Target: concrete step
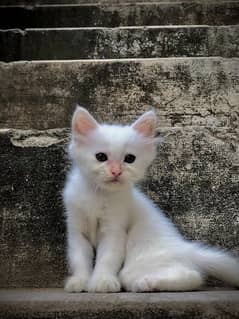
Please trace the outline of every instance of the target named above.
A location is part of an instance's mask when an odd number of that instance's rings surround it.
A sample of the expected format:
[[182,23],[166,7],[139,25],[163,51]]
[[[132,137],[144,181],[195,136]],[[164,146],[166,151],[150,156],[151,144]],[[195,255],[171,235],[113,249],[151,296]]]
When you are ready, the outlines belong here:
[[43,29],[26,29],[25,31],[17,30],[0,31],[0,60],[4,61],[21,60],[84,59],[146,58],[165,57],[190,56],[210,56],[239,57],[239,25],[237,26],[209,27],[207,26],[140,27],[100,28],[75,28]]
[[87,107],[99,115],[101,120],[113,120],[127,122],[129,116],[142,112],[152,107],[158,111],[160,126],[191,126],[195,125],[204,126],[210,125],[220,127],[238,127],[239,123],[238,103],[239,99],[238,87],[239,81],[239,59],[207,58],[166,58],[164,59],[135,59],[103,60],[45,61],[0,63],[0,127],[4,128],[41,129],[68,127],[73,110],[77,102]]
[[97,318],[101,319],[124,318],[166,319],[205,318],[203,319],[234,318],[238,318],[239,314],[239,292],[234,290],[215,290],[195,292],[173,293],[145,293],[135,294],[131,293],[105,294],[68,294],[59,289],[22,289],[18,290],[0,290],[0,314],[3,319],[32,318],[44,318],[73,319]]
[[205,2],[203,3],[227,2],[238,1],[236,0],[216,0],[218,1],[212,0],[160,0],[87,0],[35,0],[1,0],[1,5],[20,5],[33,6],[41,4],[68,4],[66,5],[73,4],[127,4],[150,3],[171,2]]
[[132,26],[153,25],[233,25],[239,23],[239,1],[213,2],[191,2],[171,2],[151,3],[125,4],[99,5],[95,4],[79,5],[40,5],[31,7],[27,6],[0,6],[0,29],[18,28],[22,29],[29,28],[44,28],[67,27],[91,27],[95,26],[104,27]]
[[[0,177],[0,222],[1,226],[0,241],[0,287],[62,287],[64,278],[66,276],[65,245],[66,234],[61,194],[69,162],[65,153],[70,130],[62,129],[41,131],[31,130],[26,131],[18,130],[0,130],[0,160],[1,164]],[[158,204],[179,228],[186,238],[199,240],[222,247],[230,249],[239,255],[239,212],[238,208],[239,196],[239,159],[238,152],[239,130],[231,128],[217,128],[212,127],[182,127],[172,128],[160,127],[158,133],[163,139],[159,146],[157,159],[150,170],[147,178],[142,185],[142,189]],[[99,120],[102,113],[106,111],[101,107],[101,113],[95,108],[94,113]],[[135,119],[135,114],[129,112],[128,117],[129,123]]]

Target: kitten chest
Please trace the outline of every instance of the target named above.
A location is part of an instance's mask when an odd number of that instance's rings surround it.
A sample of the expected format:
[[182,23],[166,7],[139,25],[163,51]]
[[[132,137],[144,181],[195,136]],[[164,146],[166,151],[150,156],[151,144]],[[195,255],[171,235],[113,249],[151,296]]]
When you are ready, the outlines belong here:
[[110,212],[107,204],[102,200],[98,201],[96,201],[93,206],[90,202],[84,219],[84,234],[90,242],[94,248],[95,247],[96,247],[98,242],[99,236],[105,225],[109,223],[110,217]]
[[97,201],[92,205],[88,206],[87,214],[85,216],[85,235],[92,245],[94,247],[96,247],[100,239],[102,234],[106,234],[113,231],[117,227],[127,228],[128,222],[128,215],[126,211],[126,207],[121,203],[120,207],[115,201],[111,202],[109,198],[105,200],[102,199]]

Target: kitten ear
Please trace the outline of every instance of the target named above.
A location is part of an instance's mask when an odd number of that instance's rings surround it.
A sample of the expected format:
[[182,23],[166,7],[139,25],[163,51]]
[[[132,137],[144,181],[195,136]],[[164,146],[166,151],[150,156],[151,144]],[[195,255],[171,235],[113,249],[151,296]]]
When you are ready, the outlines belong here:
[[157,119],[156,115],[153,111],[149,111],[140,116],[139,119],[134,122],[132,126],[137,132],[141,134],[145,137],[154,137],[155,135],[156,125]]
[[78,135],[86,136],[87,135],[98,127],[98,123],[97,122],[85,108],[78,106],[77,107],[73,115],[72,122],[72,130],[73,134]]

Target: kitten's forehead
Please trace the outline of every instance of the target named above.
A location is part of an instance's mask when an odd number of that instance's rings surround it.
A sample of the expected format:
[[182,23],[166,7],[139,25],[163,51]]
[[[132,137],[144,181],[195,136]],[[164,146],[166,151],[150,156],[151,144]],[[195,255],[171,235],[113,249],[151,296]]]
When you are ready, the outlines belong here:
[[130,139],[131,141],[134,134],[135,136],[134,131],[130,126],[110,125],[106,125],[106,124],[100,126],[100,133],[102,133],[105,138],[105,140],[109,142],[110,143],[115,143],[119,144],[121,143],[125,144],[126,142],[130,142]]
[[125,151],[125,149],[135,146],[135,143],[137,139],[138,135],[130,126],[108,125],[104,124],[106,125],[101,125],[96,132],[95,137],[97,141],[95,142],[99,143],[99,146],[105,147],[109,151],[115,154],[119,154]]

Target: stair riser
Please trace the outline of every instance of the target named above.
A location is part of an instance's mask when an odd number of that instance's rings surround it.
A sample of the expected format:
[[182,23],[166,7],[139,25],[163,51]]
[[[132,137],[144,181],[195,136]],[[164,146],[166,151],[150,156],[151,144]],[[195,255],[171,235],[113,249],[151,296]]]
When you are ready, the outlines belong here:
[[25,32],[14,30],[0,32],[0,43],[2,43],[0,51],[0,60],[4,61],[21,60],[83,59],[104,59],[127,58],[152,58],[161,57],[200,56],[212,56],[235,57],[239,57],[239,46],[235,45],[239,42],[239,27],[170,27],[163,28],[103,29],[86,29],[26,30]]
[[[12,131],[6,130],[1,132],[0,140],[1,182],[0,195],[1,199],[0,208],[0,222],[2,226],[0,238],[0,273],[5,275],[0,276],[0,286],[11,287],[51,287],[62,286],[64,277],[66,273],[65,250],[65,229],[61,193],[68,165],[67,158],[65,152],[69,131],[64,130],[46,131]],[[149,196],[166,212],[187,238],[198,239],[227,248],[239,251],[238,225],[237,221],[239,217],[238,206],[239,195],[238,190],[238,157],[237,152],[239,136],[239,130],[206,128],[176,129],[171,128],[158,130],[164,141],[159,145],[158,156],[145,181],[142,186]],[[136,119],[132,114],[129,121]]]
[[209,25],[233,25],[239,23],[239,2],[211,3],[204,2],[202,3],[166,3],[134,5],[108,5],[66,6],[50,6],[26,7],[17,6],[15,7],[0,7],[0,28],[4,29],[15,28],[60,27],[82,27],[103,26],[107,27],[151,25],[196,25],[200,24]]
[[[1,199],[0,217],[2,228],[0,239],[1,262],[0,269],[0,286],[11,287],[49,287],[62,286],[66,270],[64,240],[65,242],[65,230],[61,194],[64,182],[66,166],[66,161],[64,153],[65,144],[60,141],[67,137],[64,132],[57,136],[46,134],[30,134],[30,138],[37,140],[37,145],[24,147],[21,141],[27,140],[23,133],[12,134],[5,133],[0,135],[1,155],[1,160],[4,164],[0,178],[2,184],[0,189]],[[15,135],[20,142],[19,147],[10,137]],[[53,144],[48,147],[46,143],[51,143],[53,139]],[[40,147],[42,140],[44,147]]]
[[0,100],[0,127],[25,129],[32,128],[41,129],[69,127],[70,119],[76,103],[83,105],[96,112],[102,120],[128,122],[129,116],[138,114],[153,107],[157,110],[159,118],[159,126],[178,126],[205,125],[238,127],[238,101],[239,67],[238,58],[228,60],[216,58],[206,59],[202,58],[180,59],[93,61],[44,62],[36,62],[0,63],[0,85],[1,89]]

